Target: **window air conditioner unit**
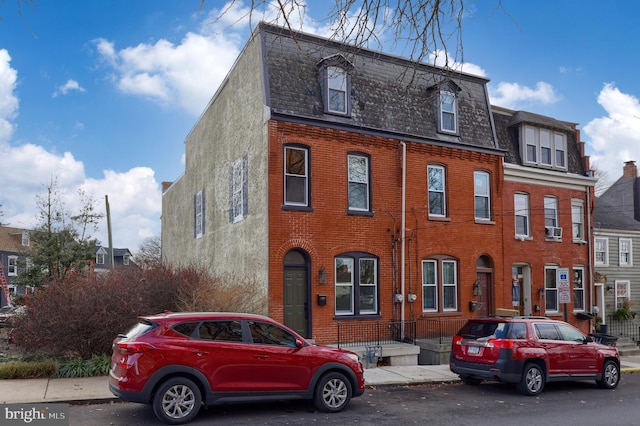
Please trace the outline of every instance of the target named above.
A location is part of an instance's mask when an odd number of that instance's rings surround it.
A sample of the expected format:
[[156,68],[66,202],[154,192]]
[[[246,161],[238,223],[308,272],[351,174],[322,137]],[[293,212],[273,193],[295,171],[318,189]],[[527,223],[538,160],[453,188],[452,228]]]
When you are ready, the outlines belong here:
[[545,227],[546,231],[546,237],[549,238],[553,238],[558,239],[562,238],[562,228],[560,227],[547,226]]

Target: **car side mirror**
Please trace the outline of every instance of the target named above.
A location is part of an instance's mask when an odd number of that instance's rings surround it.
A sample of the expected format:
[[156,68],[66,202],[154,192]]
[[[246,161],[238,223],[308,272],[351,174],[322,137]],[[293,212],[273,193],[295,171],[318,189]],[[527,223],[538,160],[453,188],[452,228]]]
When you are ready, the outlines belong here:
[[295,341],[295,345],[298,349],[303,347],[304,345],[303,341],[300,339],[296,339]]

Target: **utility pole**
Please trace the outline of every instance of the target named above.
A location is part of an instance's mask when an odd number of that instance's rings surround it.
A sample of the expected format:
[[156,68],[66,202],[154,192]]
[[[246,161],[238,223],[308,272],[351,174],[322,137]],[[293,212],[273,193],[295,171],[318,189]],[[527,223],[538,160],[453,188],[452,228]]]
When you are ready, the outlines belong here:
[[108,199],[108,195],[105,195],[106,211],[107,222],[108,236],[108,248],[109,254],[108,252],[110,263],[110,268],[113,269],[114,267],[114,259],[112,239],[111,218],[110,213],[110,209]]

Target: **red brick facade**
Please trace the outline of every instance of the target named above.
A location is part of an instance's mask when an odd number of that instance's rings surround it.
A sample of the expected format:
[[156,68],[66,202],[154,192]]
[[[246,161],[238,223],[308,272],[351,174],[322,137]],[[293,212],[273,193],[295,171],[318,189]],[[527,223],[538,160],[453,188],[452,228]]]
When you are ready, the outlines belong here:
[[[372,318],[339,318],[340,321],[366,321],[401,319],[401,304],[393,302],[393,294],[401,292],[399,273],[394,275],[393,258],[398,258],[402,221],[402,161],[403,151],[401,141],[315,127],[272,121],[269,125],[269,248],[269,316],[283,322],[283,259],[289,250],[302,249],[309,257],[311,305],[309,310],[312,337],[319,342],[336,342],[336,318],[334,314],[334,286],[333,265],[335,256],[345,252],[367,252],[379,258],[379,282],[380,315]],[[405,305],[405,319],[427,316],[442,317],[467,317],[473,315],[469,310],[469,301],[473,299],[473,284],[476,280],[476,263],[479,256],[488,256],[494,266],[492,279],[493,307],[509,307],[508,293],[503,290],[502,212],[502,169],[500,156],[443,147],[407,142],[406,147],[405,295],[412,293],[417,295],[417,301]],[[422,313],[422,258],[444,255],[457,260],[457,311]],[[283,152],[285,144],[299,144],[309,148],[310,156],[311,211],[295,211],[283,209]],[[370,155],[372,216],[347,214],[347,155],[350,151]],[[433,163],[446,167],[447,181],[447,219],[430,220],[428,212],[427,165]],[[477,169],[489,173],[491,180],[492,221],[477,224],[474,217],[474,173]],[[328,282],[320,285],[317,272],[322,265],[328,272]],[[317,293],[327,295],[327,304],[319,307],[316,302]]]

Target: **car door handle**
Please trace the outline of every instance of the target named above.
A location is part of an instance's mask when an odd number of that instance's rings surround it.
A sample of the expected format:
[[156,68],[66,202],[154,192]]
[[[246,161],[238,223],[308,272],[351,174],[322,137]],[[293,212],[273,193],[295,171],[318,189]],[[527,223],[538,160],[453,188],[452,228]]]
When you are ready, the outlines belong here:
[[210,352],[198,351],[194,351],[193,354],[199,357],[208,355],[209,353]]
[[255,358],[260,359],[267,359],[270,357],[267,355],[261,354],[263,355],[255,355]]

